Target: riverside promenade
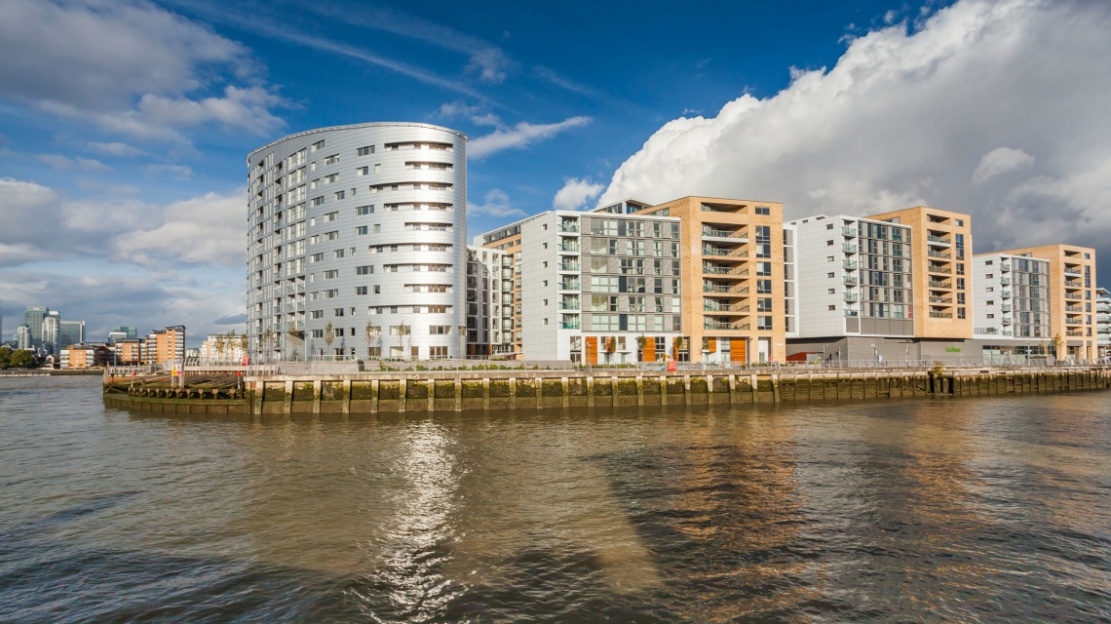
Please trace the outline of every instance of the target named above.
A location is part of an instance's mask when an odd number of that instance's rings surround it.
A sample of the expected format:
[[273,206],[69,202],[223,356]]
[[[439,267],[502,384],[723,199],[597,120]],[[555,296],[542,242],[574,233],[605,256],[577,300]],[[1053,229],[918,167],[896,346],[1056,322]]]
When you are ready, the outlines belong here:
[[359,371],[355,366],[275,366],[186,368],[184,374],[162,375],[115,369],[105,370],[104,395],[105,404],[148,412],[193,415],[280,416],[334,414],[360,414],[701,405],[741,405],[900,398],[954,397],[1098,390],[1111,388],[1111,368],[1104,366],[992,367],[809,368],[805,367],[667,370],[626,368],[533,368],[449,370],[395,370]]

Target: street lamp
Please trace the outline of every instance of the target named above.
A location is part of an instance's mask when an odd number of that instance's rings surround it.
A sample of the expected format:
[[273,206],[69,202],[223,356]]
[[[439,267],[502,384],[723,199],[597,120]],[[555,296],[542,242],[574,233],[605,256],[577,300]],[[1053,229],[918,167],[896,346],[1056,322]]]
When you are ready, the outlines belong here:
[[878,364],[878,349],[876,345],[874,344],[869,345],[872,347],[873,351],[873,357],[874,363]]

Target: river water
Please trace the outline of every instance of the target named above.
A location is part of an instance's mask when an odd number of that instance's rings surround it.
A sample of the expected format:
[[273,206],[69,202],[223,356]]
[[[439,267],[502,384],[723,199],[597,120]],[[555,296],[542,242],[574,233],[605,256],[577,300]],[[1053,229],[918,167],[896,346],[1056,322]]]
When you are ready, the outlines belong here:
[[102,406],[98,378],[0,378],[0,622],[910,622],[1111,621],[1111,392],[1025,397],[898,401],[777,407],[392,416],[266,423],[143,416]]

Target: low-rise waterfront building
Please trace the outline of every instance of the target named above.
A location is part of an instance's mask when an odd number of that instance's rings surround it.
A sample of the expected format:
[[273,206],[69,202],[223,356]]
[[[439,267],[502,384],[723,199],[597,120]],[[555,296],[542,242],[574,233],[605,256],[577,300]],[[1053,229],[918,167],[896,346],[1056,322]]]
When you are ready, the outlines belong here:
[[515,327],[514,308],[514,260],[512,254],[476,246],[468,246],[467,288],[466,298],[467,314],[466,340],[468,357],[492,357],[511,358],[515,356],[513,339]]
[[794,317],[786,308],[786,288],[787,282],[782,204],[771,202],[689,196],[638,210],[637,214],[679,218],[679,256],[682,282],[682,335],[677,355],[679,360],[740,363],[780,361],[785,360],[787,323]]
[[60,349],[59,367],[63,369],[83,369],[108,365],[112,359],[112,349],[105,343],[76,343]]
[[1048,261],[1050,334],[1052,356],[1061,361],[1093,362],[1098,359],[1096,323],[1096,254],[1095,249],[1064,244],[1047,245],[1007,250],[998,253],[1013,256],[1024,256]]

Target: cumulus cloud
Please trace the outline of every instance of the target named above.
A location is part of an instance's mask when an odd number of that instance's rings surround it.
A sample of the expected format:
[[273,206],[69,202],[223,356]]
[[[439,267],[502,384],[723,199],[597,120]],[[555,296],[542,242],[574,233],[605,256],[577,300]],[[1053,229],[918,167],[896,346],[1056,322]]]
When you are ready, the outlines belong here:
[[1019,149],[999,147],[984,155],[973,174],[972,178],[974,182],[981,183],[999,175],[1012,171],[1032,166],[1035,161],[1034,157]]
[[564,185],[553,197],[552,207],[557,210],[576,210],[582,207],[587,201],[598,197],[605,188],[602,184],[594,183],[590,179],[567,178]]
[[152,204],[133,199],[68,199],[50,188],[33,182],[5,178],[0,180],[0,221],[6,225],[0,229],[0,266],[13,267],[49,258],[58,260],[97,259],[120,261],[148,267],[187,265],[240,266],[243,261],[242,217],[245,189],[224,195],[213,193],[166,205]]
[[475,159],[481,159],[497,152],[509,149],[523,148],[535,142],[553,137],[567,130],[586,126],[593,120],[589,117],[576,116],[557,123],[547,124],[532,124],[524,121],[511,128],[501,128],[490,134],[471,140],[468,145],[468,156]]
[[192,177],[194,171],[188,166],[183,165],[155,164],[146,167],[148,174],[155,176],[166,176],[175,178],[181,180],[186,180]]
[[521,209],[510,206],[509,195],[497,187],[488,191],[484,198],[484,203],[480,204],[468,203],[467,210],[469,216],[480,216],[507,217],[522,216],[526,213]]
[[615,173],[600,203],[634,197],[657,203],[689,194],[783,201],[789,218],[824,212],[872,213],[920,203],[972,213],[977,250],[1062,241],[1101,247],[1111,234],[1111,209],[1104,200],[1111,191],[1111,122],[1104,103],[1111,100],[1111,68],[1102,60],[1111,55],[1111,5],[1064,0],[963,0],[913,23],[884,27],[852,39],[834,68],[794,72],[790,86],[765,100],[745,94],[724,105],[715,117],[680,118],[663,125]]
[[[5,0],[0,32],[0,97],[18,101],[48,112],[93,123],[104,129],[143,138],[185,140],[175,129],[212,121],[255,134],[270,132],[283,124],[269,111],[283,101],[252,78],[257,72],[245,48],[191,21],[142,0],[109,3],[92,0]],[[212,85],[227,79],[253,81],[249,84],[224,86],[222,92],[208,93]],[[119,145],[107,143],[99,146],[107,150],[120,150]]]

